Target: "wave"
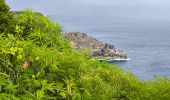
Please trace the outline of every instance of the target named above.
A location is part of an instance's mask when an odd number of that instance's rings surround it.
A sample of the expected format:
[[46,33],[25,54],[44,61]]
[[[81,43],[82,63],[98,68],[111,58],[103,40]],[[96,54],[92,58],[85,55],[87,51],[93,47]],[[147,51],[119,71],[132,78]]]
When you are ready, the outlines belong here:
[[125,58],[127,59],[111,59],[106,61],[128,61],[132,59],[128,58]]

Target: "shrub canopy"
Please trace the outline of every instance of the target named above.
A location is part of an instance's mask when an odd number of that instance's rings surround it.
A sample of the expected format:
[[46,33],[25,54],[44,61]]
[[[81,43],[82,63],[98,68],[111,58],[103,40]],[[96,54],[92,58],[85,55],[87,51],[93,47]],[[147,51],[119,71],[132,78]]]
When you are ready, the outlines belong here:
[[9,10],[10,9],[6,3],[5,4],[5,0],[0,0],[0,33],[3,34],[1,33],[5,34],[10,33],[14,33],[15,25],[15,23],[13,15]]

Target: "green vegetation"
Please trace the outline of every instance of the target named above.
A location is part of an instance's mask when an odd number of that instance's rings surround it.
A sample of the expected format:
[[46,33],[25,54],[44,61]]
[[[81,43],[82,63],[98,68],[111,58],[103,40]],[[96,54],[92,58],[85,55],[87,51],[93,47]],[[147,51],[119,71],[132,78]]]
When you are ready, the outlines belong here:
[[9,11],[9,7],[6,5],[5,0],[0,0],[0,33],[4,33],[2,34],[6,35],[6,33],[13,33],[14,32],[15,22],[13,16],[14,15],[10,12]]
[[[166,100],[170,99],[170,81],[162,78],[158,78],[152,81],[142,82],[130,73],[125,72],[121,69],[115,66],[110,65],[106,63],[101,63],[97,61],[93,60],[89,60],[89,54],[86,54],[76,51],[69,46],[69,42],[61,35],[62,27],[58,24],[54,23],[44,16],[37,14],[33,13],[28,10],[22,13],[20,13],[14,16],[9,12],[9,8],[7,6],[4,2],[4,0],[0,0],[0,33],[2,33],[0,36],[0,100],[66,100],[70,100],[74,99],[79,100]],[[7,16],[2,22],[1,16]],[[12,27],[8,27],[10,23]],[[7,9],[7,11],[2,9]]]

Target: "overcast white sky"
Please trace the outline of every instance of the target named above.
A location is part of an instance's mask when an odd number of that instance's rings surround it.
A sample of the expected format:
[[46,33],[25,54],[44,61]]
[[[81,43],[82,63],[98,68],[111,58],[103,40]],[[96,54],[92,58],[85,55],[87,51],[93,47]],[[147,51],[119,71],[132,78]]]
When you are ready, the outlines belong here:
[[123,16],[147,18],[164,19],[170,19],[170,0],[6,0],[6,1],[10,6],[12,11],[13,10],[22,10],[27,8],[31,8],[35,10],[33,11],[38,11],[49,15],[64,14],[62,13],[73,14],[82,14],[86,15],[88,14],[107,15],[112,15]]

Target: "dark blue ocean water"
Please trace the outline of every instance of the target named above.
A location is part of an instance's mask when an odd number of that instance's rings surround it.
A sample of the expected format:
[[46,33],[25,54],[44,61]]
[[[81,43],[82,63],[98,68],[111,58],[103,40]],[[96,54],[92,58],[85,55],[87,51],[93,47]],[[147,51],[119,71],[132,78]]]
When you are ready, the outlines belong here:
[[126,71],[130,71],[140,79],[143,80],[149,80],[154,78],[155,77],[160,76],[170,78],[170,21],[160,20],[150,20],[132,19],[124,18],[108,17],[104,16],[106,17],[99,16],[101,17],[91,16],[73,16],[55,15],[51,15],[50,18],[57,22],[61,23],[63,26],[64,32],[83,32],[100,40],[101,41],[108,43],[113,44],[116,48],[121,49],[127,52],[128,56],[131,60],[130,61],[122,62],[114,62],[119,65],[118,66],[122,68]]

